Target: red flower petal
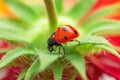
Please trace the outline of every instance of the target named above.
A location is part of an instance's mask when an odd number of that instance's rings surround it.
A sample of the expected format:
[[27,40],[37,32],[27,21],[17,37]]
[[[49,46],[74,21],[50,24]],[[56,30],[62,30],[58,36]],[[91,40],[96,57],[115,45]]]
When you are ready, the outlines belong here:
[[91,63],[87,63],[86,67],[87,65],[86,69],[88,70],[86,70],[88,78],[90,79],[88,80],[99,80],[100,75],[101,77],[102,71],[100,69]]
[[102,6],[102,7],[108,5],[113,4],[119,2],[120,2],[120,0],[97,0],[96,4],[94,5],[93,10],[98,8]]
[[1,71],[0,69],[0,74],[3,74],[0,76],[0,80],[16,80],[18,76],[22,69],[21,67],[17,66],[18,67],[14,66],[10,66],[12,67],[7,67],[2,69]]
[[114,36],[110,35],[109,36],[105,36],[105,37],[109,42],[115,46],[120,46],[120,35],[112,35]]
[[0,40],[0,49],[11,48],[10,44],[6,41],[4,40]]
[[82,80],[81,76],[79,75],[78,75],[75,80]]
[[98,67],[104,72],[114,77],[119,80],[120,80],[120,59],[119,59],[113,55],[109,53],[104,53],[106,54],[101,53],[100,55],[90,55],[87,57],[88,61],[89,61],[94,65]]
[[[80,24],[85,21],[88,16],[90,15],[96,10],[101,7],[102,7],[116,3],[120,2],[120,0],[97,0],[95,4],[92,6],[90,10],[88,10],[88,11],[78,22],[78,24]],[[116,19],[120,20],[120,16],[119,12],[120,14],[120,9],[118,10],[116,10],[115,13],[111,14],[113,15],[107,15],[109,16],[105,18],[107,18],[112,19],[110,18],[115,19]],[[116,16],[116,14],[117,14],[117,15]]]

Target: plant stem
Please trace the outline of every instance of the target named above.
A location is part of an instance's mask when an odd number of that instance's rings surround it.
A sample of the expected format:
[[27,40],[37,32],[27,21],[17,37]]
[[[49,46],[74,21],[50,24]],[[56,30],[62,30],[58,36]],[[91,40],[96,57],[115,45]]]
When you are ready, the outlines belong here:
[[50,29],[53,31],[57,26],[57,22],[58,24],[56,13],[55,6],[53,0],[44,0],[44,1],[46,8],[47,14],[49,19]]

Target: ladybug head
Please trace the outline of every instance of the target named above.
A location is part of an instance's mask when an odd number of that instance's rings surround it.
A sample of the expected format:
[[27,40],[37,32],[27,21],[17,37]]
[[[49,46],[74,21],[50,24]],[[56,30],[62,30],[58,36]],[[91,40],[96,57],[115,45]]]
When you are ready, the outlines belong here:
[[49,38],[48,41],[48,49],[51,53],[54,49],[53,48],[54,45],[58,45],[54,38]]

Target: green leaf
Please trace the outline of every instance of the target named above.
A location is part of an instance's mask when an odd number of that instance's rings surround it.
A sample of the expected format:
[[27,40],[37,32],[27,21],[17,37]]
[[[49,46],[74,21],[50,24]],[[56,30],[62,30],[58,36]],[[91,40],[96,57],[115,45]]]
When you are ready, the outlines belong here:
[[5,66],[11,62],[15,59],[19,57],[19,56],[26,55],[36,55],[34,51],[28,49],[22,48],[16,48],[12,50],[7,53],[2,59],[1,61],[0,59],[0,68],[4,67]]
[[80,39],[80,45],[89,44],[100,44],[110,46],[112,45],[103,37],[99,36],[87,36]]
[[33,79],[39,72],[40,62],[38,58],[32,63],[32,64],[28,70],[27,71],[25,78],[25,80],[33,80]]
[[25,27],[22,22],[18,21],[20,20],[6,18],[0,18],[0,31],[7,30],[5,31],[10,31],[8,30],[15,32],[19,33],[17,32],[21,33],[24,33],[25,29],[24,31]]
[[92,48],[101,48],[106,50],[110,52],[117,57],[120,58],[120,54],[113,48],[108,46],[102,45],[97,45]]
[[5,0],[5,1],[12,12],[18,17],[25,22],[29,24],[33,23],[37,18],[38,17],[36,13],[31,9],[33,8],[30,8],[30,7],[26,5],[21,2],[19,1],[21,0]]
[[87,26],[83,28],[87,31],[86,32],[88,31],[89,34],[89,31],[93,30],[97,28],[102,27],[114,25],[119,25],[120,23],[119,21],[115,20],[109,20],[111,19],[107,20],[109,19],[105,20],[107,19],[101,19],[103,20],[99,20],[94,23],[93,23],[88,26]]
[[82,76],[83,80],[87,80],[87,78],[85,70],[86,69],[85,66],[84,58],[77,52],[76,51],[71,49],[69,52],[69,53],[66,54],[66,59],[70,61],[75,68],[77,69],[81,76]]
[[0,31],[4,31],[2,30],[7,31],[11,31],[18,32],[16,31],[20,32],[20,30],[14,27],[10,27],[6,25],[0,25]]
[[26,24],[20,20],[16,18],[0,18],[0,26],[3,27],[15,28],[21,30],[27,29],[29,26],[26,25],[28,24]]
[[53,67],[54,79],[55,80],[61,80],[62,78],[62,72],[64,68],[62,63],[60,62],[62,61],[56,61]]
[[0,39],[10,40],[13,41],[26,42],[26,39],[24,35],[26,34],[23,35],[23,34],[12,30],[0,29]]
[[99,51],[99,49],[94,49],[93,47],[98,44],[81,44],[83,45],[76,46],[76,49],[81,55],[86,56],[87,54],[91,54]]
[[82,17],[83,17],[83,16],[91,7],[94,3],[94,0],[79,0],[79,2],[78,2],[73,6],[74,7],[69,10],[71,11],[68,11],[67,15],[71,17],[77,21]]
[[[46,44],[47,41],[46,41],[50,35],[49,33],[50,29],[49,31],[49,25],[47,19],[42,19],[37,22],[36,23],[34,26],[35,27],[30,28],[27,32],[27,41],[31,42],[33,46],[34,45],[37,46],[41,45],[41,47],[47,47],[42,45],[47,45]],[[46,33],[47,31],[47,35]],[[40,26],[41,26],[41,27],[40,28]],[[45,36],[46,36],[46,37],[45,38]],[[43,44],[43,43],[44,43],[45,44]]]
[[105,38],[98,36],[88,36],[83,38],[80,40],[80,45],[78,46],[76,46],[77,51],[78,51],[83,55],[90,53],[94,53],[99,51],[99,49],[97,50],[94,48],[99,48],[97,47],[105,49],[112,53],[116,56],[120,57],[120,55],[115,51],[113,47]]
[[19,28],[21,27],[20,23],[19,25],[15,19],[15,23],[12,19],[2,19],[4,20],[0,20],[0,39],[3,39],[17,41],[25,41],[23,42],[27,41],[25,39],[25,34],[26,34],[24,30],[25,29]]
[[32,9],[39,17],[43,17],[44,16],[45,17],[46,16],[46,12],[45,7],[43,3],[43,2],[36,0],[38,1],[28,1],[30,2],[26,1],[22,1],[23,3],[31,8],[32,8]]
[[51,64],[56,60],[57,60],[59,56],[57,55],[53,55],[49,53],[50,54],[45,53],[40,51],[39,54],[39,58],[37,58],[28,70],[25,77],[25,80],[33,80],[33,79],[38,73],[43,71],[44,70]]
[[11,49],[0,49],[0,54],[3,53],[4,53],[10,50]]
[[107,50],[115,55],[115,56],[120,57],[119,53],[115,50],[114,49],[112,45],[104,38],[99,36],[89,36],[82,38],[80,41],[80,45],[75,48],[82,53],[86,53],[85,54],[89,52],[90,51],[94,51],[95,53],[95,48],[102,48]]
[[54,55],[50,53],[44,53],[40,52],[39,55],[40,65],[41,65],[39,69],[40,71],[40,72],[44,70],[51,64],[59,58],[59,55],[58,54],[54,54]]
[[27,70],[28,69],[24,69],[20,74],[17,79],[18,80],[23,80],[26,74]]
[[97,34],[101,35],[110,34],[119,34],[120,32],[120,22],[119,21],[107,20],[104,20],[100,21],[91,25],[88,27],[87,26],[86,32],[88,32],[88,34],[92,34],[97,35]]
[[54,0],[55,2],[55,6],[57,10],[58,13],[61,13],[63,9],[63,0]]
[[97,20],[106,16],[109,14],[113,13],[115,11],[119,8],[120,8],[119,4],[120,5],[119,3],[105,7],[101,8],[97,10],[93,13],[91,13],[93,14],[89,16],[81,25],[85,27],[87,26],[88,28],[91,23],[95,23],[96,20],[97,22]]

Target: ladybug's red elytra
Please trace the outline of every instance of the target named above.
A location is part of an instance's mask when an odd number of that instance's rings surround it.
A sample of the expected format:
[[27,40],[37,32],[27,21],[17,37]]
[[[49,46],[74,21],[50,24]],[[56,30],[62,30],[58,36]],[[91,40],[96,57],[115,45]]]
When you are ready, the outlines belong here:
[[71,41],[79,36],[79,34],[77,30],[73,27],[70,25],[65,25],[58,27],[51,35],[48,40],[48,49],[51,53],[54,49],[53,50],[53,46],[61,46],[58,48],[62,47],[64,49],[61,44]]

